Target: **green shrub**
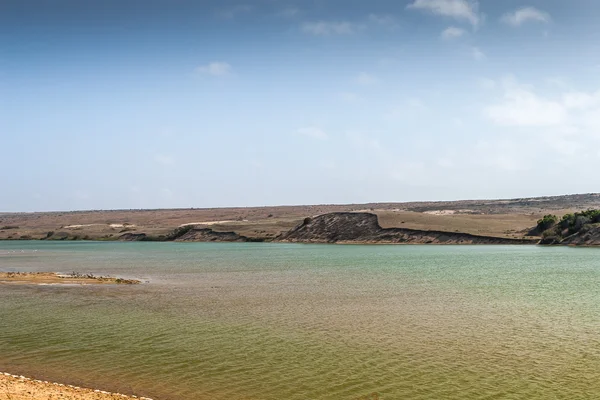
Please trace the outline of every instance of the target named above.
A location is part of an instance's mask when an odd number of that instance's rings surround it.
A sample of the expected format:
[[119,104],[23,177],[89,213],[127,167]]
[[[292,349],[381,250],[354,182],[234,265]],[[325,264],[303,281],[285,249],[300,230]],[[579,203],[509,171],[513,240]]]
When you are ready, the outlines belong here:
[[556,215],[552,215],[548,214],[550,215],[546,215],[541,219],[537,221],[537,225],[539,232],[543,232],[547,230],[553,226],[558,222],[558,218]]

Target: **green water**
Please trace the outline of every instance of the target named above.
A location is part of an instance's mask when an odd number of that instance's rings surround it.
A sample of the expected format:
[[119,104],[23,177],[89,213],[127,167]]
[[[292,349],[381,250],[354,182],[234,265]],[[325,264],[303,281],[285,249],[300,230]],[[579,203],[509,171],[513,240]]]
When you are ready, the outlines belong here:
[[150,283],[137,286],[70,286],[0,285],[0,370],[82,385],[164,399],[274,399],[357,399],[375,392],[383,399],[600,399],[600,249],[546,248],[531,246],[348,246],[273,244],[0,242],[0,270],[86,272],[137,278]]

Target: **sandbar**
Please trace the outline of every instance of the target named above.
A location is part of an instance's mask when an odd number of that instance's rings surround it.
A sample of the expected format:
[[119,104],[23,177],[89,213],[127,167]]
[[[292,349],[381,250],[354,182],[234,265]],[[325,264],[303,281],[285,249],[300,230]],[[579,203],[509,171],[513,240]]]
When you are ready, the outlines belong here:
[[127,284],[129,285],[142,283],[137,280],[102,276],[97,276],[90,274],[81,274],[77,273],[63,274],[52,272],[0,272],[0,284],[26,284],[49,285],[87,285],[110,284]]

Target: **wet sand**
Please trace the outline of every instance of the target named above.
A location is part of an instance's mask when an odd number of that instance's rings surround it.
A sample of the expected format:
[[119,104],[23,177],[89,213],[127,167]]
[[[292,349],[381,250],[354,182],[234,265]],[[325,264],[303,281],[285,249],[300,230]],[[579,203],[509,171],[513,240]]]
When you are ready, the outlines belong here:
[[145,397],[129,396],[117,393],[112,393],[96,390],[32,379],[7,373],[0,373],[0,400],[44,400],[48,399],[75,400],[118,400],[130,399],[153,400]]
[[139,284],[140,281],[128,279],[124,279],[112,277],[98,276],[78,274],[65,274],[42,272],[34,272],[30,273],[18,272],[0,272],[0,284],[24,284],[53,285],[68,284],[72,285],[107,284]]

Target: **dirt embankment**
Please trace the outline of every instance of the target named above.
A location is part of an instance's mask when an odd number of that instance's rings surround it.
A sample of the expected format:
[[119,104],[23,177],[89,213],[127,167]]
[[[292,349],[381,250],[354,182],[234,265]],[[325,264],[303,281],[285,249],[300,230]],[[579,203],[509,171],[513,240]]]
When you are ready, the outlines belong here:
[[321,243],[385,243],[430,244],[535,244],[535,240],[514,239],[473,235],[465,233],[406,229],[400,228],[381,228],[376,215],[369,213],[331,213],[312,218],[306,218],[300,225],[288,232],[279,236],[274,240],[286,242]]
[[209,228],[197,228],[190,225],[185,231],[177,230],[172,234],[158,237],[152,237],[148,236],[144,233],[126,233],[118,237],[118,241],[157,241],[162,242],[166,241],[189,242],[239,242],[264,241],[264,239],[260,239],[249,238],[234,232],[219,232]]

